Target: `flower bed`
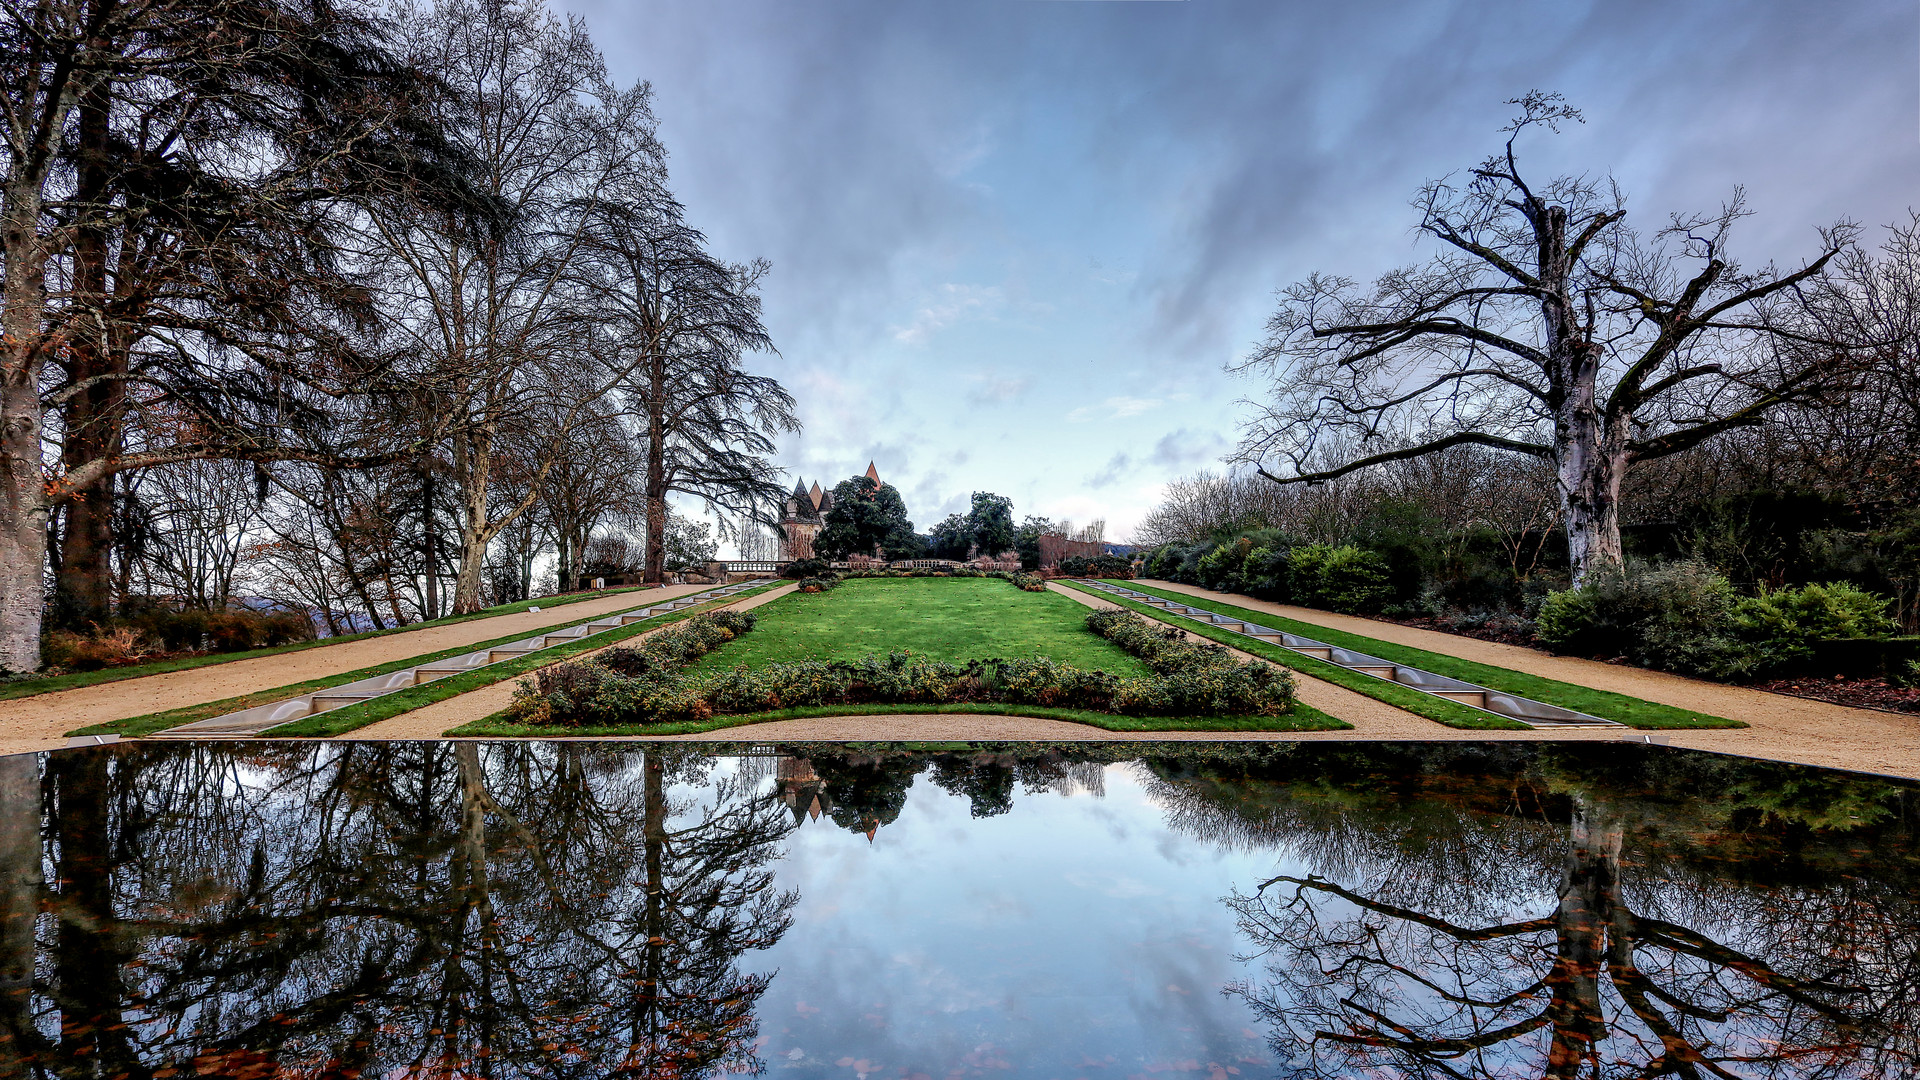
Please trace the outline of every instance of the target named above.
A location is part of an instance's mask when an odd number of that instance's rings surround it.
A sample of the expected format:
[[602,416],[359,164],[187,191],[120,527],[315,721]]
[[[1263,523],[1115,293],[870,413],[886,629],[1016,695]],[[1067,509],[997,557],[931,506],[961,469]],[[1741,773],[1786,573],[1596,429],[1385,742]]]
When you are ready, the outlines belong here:
[[520,686],[506,714],[513,722],[534,725],[586,726],[669,723],[790,708],[843,705],[1001,703],[1071,708],[1135,716],[1279,716],[1292,709],[1294,684],[1286,670],[1264,662],[1239,662],[1223,647],[1192,644],[1129,612],[1102,611],[1088,616],[1089,629],[1141,659],[1154,673],[1147,677],[1122,677],[1102,671],[1086,671],[1045,658],[937,661],[902,651],[850,660],[779,662],[753,670],[738,668],[691,678],[683,666],[753,627],[753,615],[723,612],[691,619],[633,649],[613,649],[588,660],[546,668]]

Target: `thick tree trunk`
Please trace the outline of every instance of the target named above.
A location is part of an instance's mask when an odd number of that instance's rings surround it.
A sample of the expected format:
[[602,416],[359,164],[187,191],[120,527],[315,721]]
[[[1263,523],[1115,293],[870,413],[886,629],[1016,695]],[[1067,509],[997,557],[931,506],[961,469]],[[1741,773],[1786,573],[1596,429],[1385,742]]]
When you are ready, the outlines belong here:
[[459,545],[452,614],[467,614],[480,610],[480,591],[487,548],[497,530],[488,519],[488,502],[491,460],[491,435],[483,431],[472,431],[455,438],[454,454],[460,493]]
[[42,409],[39,394],[43,352],[41,344],[45,306],[45,264],[38,228],[41,206],[38,183],[17,177],[4,194],[4,219],[0,221],[0,249],[4,250],[3,308],[0,312],[0,458],[5,462],[0,495],[0,669],[21,673],[37,670],[43,606],[48,504],[41,463]]
[[[117,456],[123,444],[124,379],[128,359],[120,335],[108,320],[110,241],[105,223],[97,213],[74,235],[72,288],[79,320],[65,360],[72,383],[101,379],[66,403],[61,425],[63,466],[69,474],[84,464]],[[106,624],[113,614],[112,527],[114,475],[110,470],[85,488],[69,492],[50,619],[54,626],[79,631]],[[76,110],[76,201],[82,205],[100,206],[109,197],[110,173],[107,163],[109,82],[103,80],[90,89]]]
[[644,582],[659,583],[664,581],[665,545],[664,537],[668,513],[667,499],[668,487],[666,475],[665,418],[661,403],[664,398],[664,374],[656,364],[654,387],[648,417],[648,448],[646,486],[646,545]]
[[1523,208],[1537,240],[1537,269],[1554,425],[1554,461],[1574,583],[1578,586],[1591,572],[1621,560],[1618,508],[1620,482],[1626,465],[1624,431],[1613,430],[1623,422],[1605,416],[1598,399],[1597,383],[1602,359],[1601,346],[1587,340],[1579,322],[1572,291],[1573,259],[1568,247],[1566,210],[1530,197]]

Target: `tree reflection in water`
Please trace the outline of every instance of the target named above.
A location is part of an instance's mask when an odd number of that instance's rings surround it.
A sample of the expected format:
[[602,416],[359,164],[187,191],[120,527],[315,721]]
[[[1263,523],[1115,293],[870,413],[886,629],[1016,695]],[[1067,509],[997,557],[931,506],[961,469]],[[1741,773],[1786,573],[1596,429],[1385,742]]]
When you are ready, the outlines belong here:
[[[770,946],[787,930],[795,895],[774,891],[769,866],[791,826],[780,804],[696,753],[594,749],[575,744],[369,743],[325,746],[167,747],[50,755],[43,776],[31,755],[0,761],[0,985],[0,1077],[25,1076],[689,1076],[757,1070],[755,1005],[769,980],[737,969],[742,952]],[[46,881],[37,829],[44,808]]]
[[1513,1077],[1915,1076],[1920,984],[1920,863],[1911,832],[1920,805],[1912,788],[1698,755],[1487,747],[1342,749],[1302,754],[1292,767],[1227,779],[1193,770],[1162,770],[1154,793],[1189,832],[1232,843],[1275,846],[1304,865],[1227,899],[1266,976],[1229,988],[1271,1025],[1271,1047],[1294,1076]]

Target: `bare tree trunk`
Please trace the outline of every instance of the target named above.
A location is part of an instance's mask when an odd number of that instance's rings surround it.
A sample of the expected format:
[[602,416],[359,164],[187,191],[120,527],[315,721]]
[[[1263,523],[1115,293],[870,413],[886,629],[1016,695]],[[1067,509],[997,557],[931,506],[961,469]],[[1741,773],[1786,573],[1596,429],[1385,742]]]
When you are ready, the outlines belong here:
[[664,362],[657,359],[652,363],[653,392],[649,394],[647,470],[645,487],[646,541],[644,582],[649,583],[664,583],[665,537],[668,511],[667,492],[664,399]]
[[422,527],[425,569],[424,590],[424,620],[432,620],[440,617],[440,604],[438,592],[438,555],[436,541],[437,532],[434,514],[434,479],[430,461],[422,476],[423,494]]
[[1616,422],[1610,422],[1598,400],[1597,382],[1603,357],[1601,346],[1582,335],[1574,304],[1574,259],[1567,246],[1567,209],[1529,197],[1523,207],[1538,243],[1538,280],[1542,291],[1541,310],[1551,372],[1549,382],[1555,389],[1553,451],[1575,585],[1605,564],[1619,564],[1621,553],[1618,510],[1620,482],[1626,469],[1626,435],[1614,439]]
[[[62,460],[69,473],[89,462],[118,456],[123,442],[122,411],[126,355],[107,317],[109,240],[102,215],[96,212],[75,232],[73,250],[73,291],[83,319],[66,352],[71,383],[99,380],[66,403],[62,427]],[[106,623],[112,616],[111,525],[115,475],[108,471],[86,487],[68,493],[59,564],[50,614],[53,625],[77,631]],[[97,206],[107,198],[110,176],[106,161],[110,83],[103,78],[89,89],[76,108],[76,201],[83,206]]]
[[0,520],[0,669],[26,673],[38,669],[44,585],[48,507],[42,472],[42,409],[39,394],[43,354],[41,343],[45,305],[45,267],[42,241],[36,234],[42,207],[37,177],[16,175],[4,196],[4,219],[0,221],[0,247],[5,253],[4,312],[0,316],[0,453],[5,463],[4,518]]

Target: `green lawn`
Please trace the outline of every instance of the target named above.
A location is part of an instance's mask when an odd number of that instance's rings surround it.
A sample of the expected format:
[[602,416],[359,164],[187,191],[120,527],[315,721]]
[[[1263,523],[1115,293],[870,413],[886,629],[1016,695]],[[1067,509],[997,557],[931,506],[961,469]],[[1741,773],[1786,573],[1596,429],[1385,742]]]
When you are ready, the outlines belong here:
[[[1188,594],[1133,582],[1126,587],[1216,613],[1247,619],[1255,623],[1409,666],[1641,728],[1650,729],[1739,728],[1745,723],[1472,661],[1444,654],[1290,619],[1276,613],[1235,606]],[[1387,687],[1392,685],[1361,675],[1361,682],[1350,687],[1366,694],[1365,682]],[[1236,647],[1247,648],[1244,637],[1231,635]]]
[[1124,676],[1144,676],[1152,673],[1136,659],[1086,628],[1087,609],[1064,595],[1021,591],[998,579],[855,578],[824,594],[794,593],[756,609],[759,621],[751,633],[718,649],[688,669],[695,673],[802,659],[845,660],[902,650],[942,661],[1043,656],[1085,670],[1101,670]]
[[[1086,670],[1102,670],[1125,676],[1152,675],[1139,661],[1085,627],[1088,608],[1063,595],[1020,591],[998,579],[847,579],[832,591],[816,594],[794,593],[756,609],[756,628],[689,667],[692,673],[802,659],[857,659],[865,655],[903,649],[944,661],[1042,656]],[[875,704],[792,708],[747,715],[724,715],[701,721],[597,727],[536,727],[512,723],[499,713],[451,731],[449,735],[501,737],[668,735],[700,733],[777,720],[816,717],[931,713],[1012,715],[1072,721],[1118,732],[1171,731],[1221,732],[1342,730],[1352,726],[1296,701],[1289,715],[1274,717],[1136,717],[1072,709],[1005,704]]]

